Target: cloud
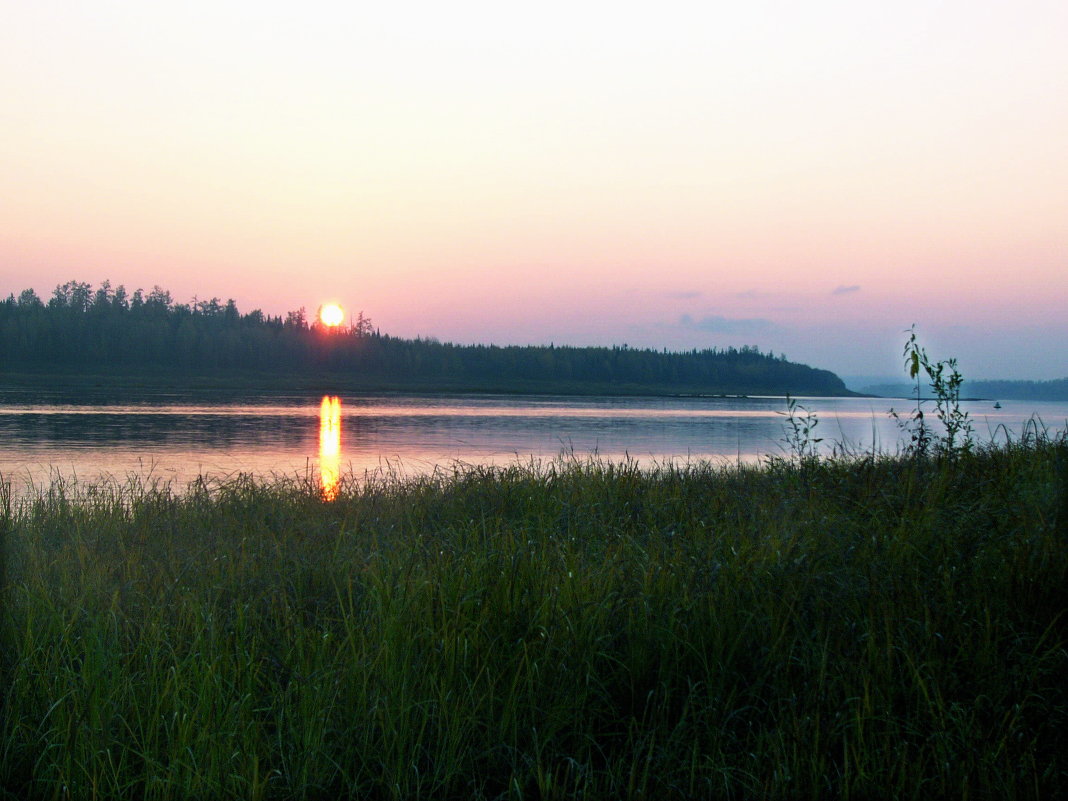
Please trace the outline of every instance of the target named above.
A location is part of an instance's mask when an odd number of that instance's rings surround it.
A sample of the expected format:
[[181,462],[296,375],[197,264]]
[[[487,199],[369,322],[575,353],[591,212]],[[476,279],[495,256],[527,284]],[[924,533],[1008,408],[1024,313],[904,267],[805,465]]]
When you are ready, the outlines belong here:
[[749,289],[735,294],[737,298],[749,300],[754,299],[761,299],[771,297],[773,293],[761,290],[753,289]]
[[860,291],[861,287],[858,285],[843,285],[836,288],[830,293],[833,295],[843,295],[852,294]]
[[700,298],[705,293],[695,290],[683,290],[681,291],[666,292],[666,297],[673,299],[684,300]]
[[749,334],[774,330],[776,326],[771,321],[761,318],[728,318],[717,315],[708,315],[696,320],[688,314],[683,314],[679,319],[679,325],[685,328],[715,333],[730,334]]

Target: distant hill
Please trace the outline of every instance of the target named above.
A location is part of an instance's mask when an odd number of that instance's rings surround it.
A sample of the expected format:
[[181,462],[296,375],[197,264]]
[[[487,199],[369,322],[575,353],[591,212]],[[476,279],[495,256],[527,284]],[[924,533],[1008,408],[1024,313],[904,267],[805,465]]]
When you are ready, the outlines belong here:
[[881,394],[870,391],[877,386],[885,386],[902,384],[903,380],[901,376],[897,375],[853,375],[839,374],[848,389],[864,394]]
[[[1068,378],[1044,381],[998,380],[965,380],[961,390],[962,396],[998,400],[1021,400],[1068,401]],[[860,389],[862,393],[889,397],[910,397],[915,395],[915,385],[902,382],[866,386]],[[929,394],[929,388],[921,384],[921,389],[925,394]]]
[[404,339],[381,333],[361,313],[351,326],[328,328],[308,319],[303,309],[288,313],[285,318],[268,316],[257,310],[242,315],[233,299],[175,303],[169,292],[156,286],[147,296],[141,289],[130,294],[105,282],[95,290],[87,283],[70,282],[56,288],[46,303],[30,289],[0,302],[0,369],[9,374],[18,371],[136,375],[144,373],[186,376],[253,374],[282,388],[316,375],[329,375],[351,389],[373,389],[636,394],[686,394],[853,395],[832,372],[798,364],[748,346],[674,352],[615,347],[457,345],[429,339]]
[[1068,378],[1044,381],[988,380],[970,382],[971,393],[983,398],[1000,399],[1063,401],[1068,400]]

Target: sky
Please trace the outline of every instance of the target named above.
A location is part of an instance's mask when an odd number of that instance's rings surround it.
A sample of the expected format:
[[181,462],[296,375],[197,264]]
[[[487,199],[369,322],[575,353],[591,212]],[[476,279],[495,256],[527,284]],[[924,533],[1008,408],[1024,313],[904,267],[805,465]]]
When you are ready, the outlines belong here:
[[913,323],[933,359],[957,357],[965,377],[1045,380],[1068,376],[1068,8],[1063,0],[645,2],[323,2],[0,1],[0,294],[33,288],[43,297],[68,280],[170,290],[176,299],[235,298],[241,310],[277,314],[334,300],[366,315],[385,333],[467,343],[610,345],[680,349],[750,345],[846,375],[902,375],[903,332]]

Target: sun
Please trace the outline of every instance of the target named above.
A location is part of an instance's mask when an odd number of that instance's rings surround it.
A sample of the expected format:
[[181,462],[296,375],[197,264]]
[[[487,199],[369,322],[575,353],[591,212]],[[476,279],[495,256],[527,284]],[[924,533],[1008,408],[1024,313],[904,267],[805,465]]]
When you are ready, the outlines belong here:
[[330,303],[320,307],[319,318],[322,324],[327,327],[335,327],[341,325],[344,320],[344,310],[338,304]]

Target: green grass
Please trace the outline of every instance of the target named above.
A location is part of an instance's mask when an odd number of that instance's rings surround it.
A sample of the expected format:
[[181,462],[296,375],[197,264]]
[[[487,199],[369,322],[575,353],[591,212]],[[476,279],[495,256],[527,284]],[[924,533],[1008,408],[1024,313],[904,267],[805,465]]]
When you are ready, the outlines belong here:
[[0,494],[3,596],[0,629],[0,785],[8,798],[592,798],[1052,798],[1068,791],[1068,440],[1039,438],[934,461],[884,456],[727,468],[704,465],[639,469],[636,465],[574,460],[503,468],[465,467],[420,478],[351,481],[336,502],[324,503],[312,487],[241,479],[179,493],[161,486],[58,484],[26,501]]

